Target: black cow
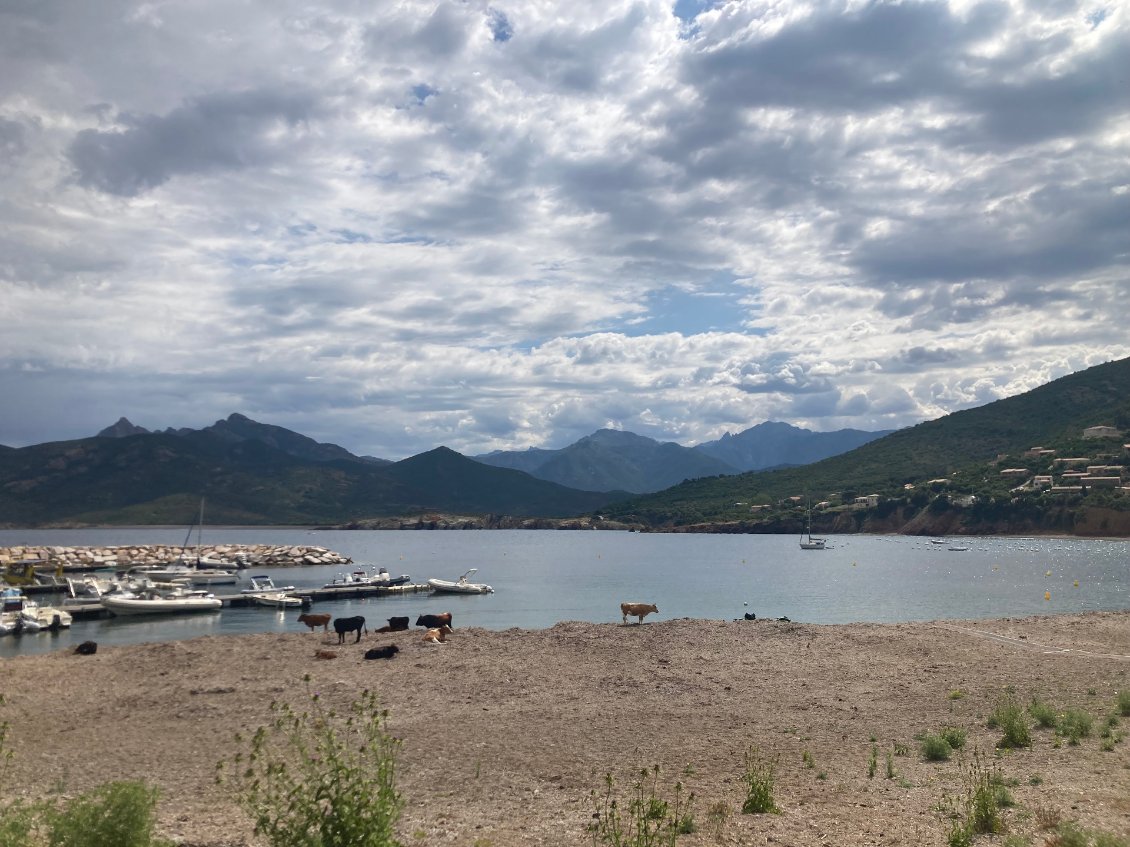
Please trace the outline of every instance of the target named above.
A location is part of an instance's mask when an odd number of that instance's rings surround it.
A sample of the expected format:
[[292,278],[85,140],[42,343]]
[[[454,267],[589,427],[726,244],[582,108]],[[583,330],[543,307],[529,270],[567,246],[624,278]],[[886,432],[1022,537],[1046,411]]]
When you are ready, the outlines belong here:
[[389,659],[393,658],[395,654],[399,652],[399,648],[394,644],[381,647],[368,649],[364,655],[365,660]]
[[744,614],[744,619],[747,621],[754,621],[757,619],[755,613],[750,613],[748,612]]
[[84,641],[75,647],[74,653],[81,655],[92,655],[96,653],[97,649],[97,643],[93,641]]
[[333,626],[338,636],[338,644],[344,643],[346,634],[350,632],[356,631],[357,635],[355,643],[359,642],[363,631],[367,632],[367,628],[365,625],[365,618],[362,616],[354,616],[350,617],[334,618]]
[[445,625],[453,629],[452,622],[452,613],[446,612],[441,614],[422,614],[417,619],[415,625],[419,627],[432,628],[438,628]]
[[404,631],[409,629],[409,616],[403,616],[401,617],[390,617],[388,620],[388,625],[377,629],[376,632],[381,633]]

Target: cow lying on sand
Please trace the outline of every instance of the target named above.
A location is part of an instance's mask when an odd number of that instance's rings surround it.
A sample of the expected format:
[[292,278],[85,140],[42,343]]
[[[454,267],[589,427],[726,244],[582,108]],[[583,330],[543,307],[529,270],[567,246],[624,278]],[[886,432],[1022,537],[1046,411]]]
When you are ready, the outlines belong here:
[[650,613],[658,613],[658,609],[656,605],[652,604],[634,603],[621,603],[620,607],[622,614],[622,620],[626,625],[629,616],[636,616],[638,619],[638,623],[642,624],[644,616]]
[[390,617],[388,620],[388,625],[379,628],[374,632],[382,633],[404,631],[409,629],[409,616],[403,616],[401,617]]
[[446,612],[439,614],[423,614],[418,617],[415,625],[419,627],[433,628],[437,628],[445,625],[453,629],[452,622],[452,612]]
[[446,635],[452,633],[451,627],[446,625],[441,625],[440,627],[428,629],[423,638],[424,643],[427,645],[446,643]]
[[394,644],[384,646],[370,649],[365,652],[364,659],[368,660],[387,659],[391,659],[399,652],[399,648]]
[[363,631],[367,632],[367,628],[365,625],[365,618],[362,616],[347,617],[335,618],[333,622],[334,629],[338,636],[338,644],[344,643],[346,634],[350,632],[356,631],[357,635],[355,643],[359,642]]
[[311,631],[320,626],[328,633],[328,626],[332,617],[330,614],[315,614],[303,613],[298,616],[297,621],[306,625]]

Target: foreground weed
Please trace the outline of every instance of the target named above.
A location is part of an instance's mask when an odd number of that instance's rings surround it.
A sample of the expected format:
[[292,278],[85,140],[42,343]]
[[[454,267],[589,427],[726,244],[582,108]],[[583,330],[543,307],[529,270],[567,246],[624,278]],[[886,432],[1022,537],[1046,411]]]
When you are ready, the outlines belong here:
[[724,801],[720,800],[712,804],[707,813],[707,818],[710,823],[716,840],[721,840],[725,826],[732,814],[731,807]]
[[1055,728],[1058,718],[1056,709],[1052,706],[1035,698],[1034,698],[1028,707],[1028,711],[1039,727],[1047,729]]
[[[964,796],[950,802],[952,821],[948,841],[950,847],[968,847],[979,834],[1002,834],[1005,830],[1005,823],[1001,811],[1003,780],[998,771],[983,764],[979,753],[975,752],[972,763],[962,769],[962,779],[964,786]],[[1005,790],[1003,795],[1011,805],[1011,799]]]
[[948,761],[953,749],[946,739],[939,735],[924,735],[921,741],[921,750],[923,758],[927,761],[934,762],[941,762]]
[[675,783],[672,800],[662,799],[658,791],[659,766],[655,765],[651,770],[642,769],[633,783],[625,806],[617,796],[615,780],[611,773],[605,775],[605,793],[599,794],[594,790],[591,795],[594,807],[594,820],[588,827],[594,845],[603,844],[609,847],[673,847],[678,836],[696,831],[693,814],[694,793],[684,796],[682,783]]
[[398,742],[386,732],[387,712],[380,709],[373,693],[365,690],[342,717],[324,706],[317,693],[311,695],[311,711],[296,714],[288,704],[272,703],[273,722],[254,733],[247,758],[237,754],[230,779],[239,801],[253,817],[256,833],[262,835],[272,847],[399,847],[393,832],[403,804],[395,788],[395,764]]
[[1004,735],[997,746],[1003,748],[1011,748],[1030,747],[1032,743],[1031,732],[1023,709],[1016,697],[1015,693],[1007,690],[998,701],[988,721],[988,727],[1000,729]]
[[140,782],[121,781],[104,784],[61,805],[44,812],[51,847],[172,847],[174,842],[155,836],[157,790]]
[[757,755],[754,748],[750,747],[746,752],[745,769],[741,778],[747,789],[747,795],[742,807],[742,813],[749,814],[780,813],[773,796],[775,764],[761,760]]
[[888,751],[886,754],[886,779],[894,779],[896,775],[892,753]]
[[1130,717],[1130,690],[1124,690],[1117,693],[1117,708],[1118,714],[1124,717]]
[[874,778],[877,771],[878,759],[878,750],[877,746],[873,744],[871,748],[868,764],[868,778]]
[[955,727],[943,727],[938,734],[953,750],[959,750],[963,748],[966,742],[966,730]]
[[1082,710],[1069,709],[1060,718],[1057,730],[1072,745],[1077,745],[1081,739],[1091,736],[1093,721],[1092,715]]

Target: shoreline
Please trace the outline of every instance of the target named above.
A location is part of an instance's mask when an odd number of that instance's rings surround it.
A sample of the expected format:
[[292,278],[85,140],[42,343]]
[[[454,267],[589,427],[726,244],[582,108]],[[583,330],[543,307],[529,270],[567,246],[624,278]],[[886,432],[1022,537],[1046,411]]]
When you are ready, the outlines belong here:
[[[359,645],[321,632],[204,637],[183,641],[101,648],[91,657],[58,652],[3,660],[6,702],[0,718],[11,723],[11,784],[27,797],[85,790],[109,779],[142,778],[160,787],[159,830],[187,847],[254,845],[246,818],[214,780],[216,763],[234,750],[232,738],[267,723],[272,699],[301,706],[310,690],[339,711],[366,688],[378,693],[391,732],[401,740],[397,785],[407,801],[398,831],[405,846],[439,842],[514,847],[588,844],[592,790],[602,790],[607,771],[625,788],[641,767],[661,766],[660,789],[680,781],[697,795],[695,834],[679,837],[678,845],[749,844],[945,845],[949,821],[936,810],[944,798],[958,796],[974,748],[991,755],[1000,733],[985,724],[997,701],[1011,690],[1025,705],[1033,698],[1094,715],[1095,733],[1075,746],[1058,742],[1049,730],[1034,730],[1034,747],[988,758],[1007,780],[1017,805],[1004,811],[1013,832],[1037,838],[1037,809],[1122,837],[1130,833],[1130,741],[1102,751],[1099,733],[1120,691],[1130,690],[1130,610],[894,624],[817,624],[679,619],[630,624],[564,621],[544,630],[457,628],[443,647],[423,647],[419,631],[364,635]],[[751,746],[775,766],[778,815],[740,815],[742,759]],[[915,735],[957,725],[969,735],[965,752],[939,764],[922,760]],[[364,650],[393,642],[402,650],[393,662],[365,662]],[[869,777],[867,762],[876,749],[881,772]],[[319,650],[337,656],[331,661],[314,658]],[[1130,734],[1130,718],[1121,719],[1121,733]],[[897,775],[885,778],[886,760]]]

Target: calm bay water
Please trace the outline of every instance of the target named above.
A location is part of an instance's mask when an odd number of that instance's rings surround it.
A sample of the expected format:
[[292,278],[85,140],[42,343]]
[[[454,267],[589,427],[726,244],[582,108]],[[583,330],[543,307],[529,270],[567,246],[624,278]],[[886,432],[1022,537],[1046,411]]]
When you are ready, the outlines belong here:
[[[434,577],[453,579],[472,566],[480,570],[474,579],[492,584],[495,594],[478,596],[432,596],[426,593],[319,603],[314,610],[340,615],[365,615],[373,628],[392,616],[452,610],[456,627],[543,629],[563,620],[618,623],[620,601],[653,602],[661,611],[648,620],[676,618],[734,619],[746,612],[813,623],[883,622],[1019,616],[1130,608],[1130,541],[1014,538],[959,539],[966,551],[953,551],[922,538],[895,536],[833,536],[824,551],[801,551],[794,536],[656,534],[588,531],[327,531],[219,528],[206,530],[205,543],[318,545],[351,557],[357,565],[411,574],[415,583]],[[76,622],[69,631],[0,638],[0,658],[70,648],[84,640],[115,644],[184,639],[203,635],[306,631],[296,620],[297,613],[258,608],[225,608],[221,613],[148,619],[118,618]],[[184,529],[109,529],[0,531],[0,547],[25,544],[72,546],[183,543]],[[265,569],[280,584],[319,588],[344,570],[339,565],[307,568]],[[239,587],[225,586],[217,593],[234,593]]]

